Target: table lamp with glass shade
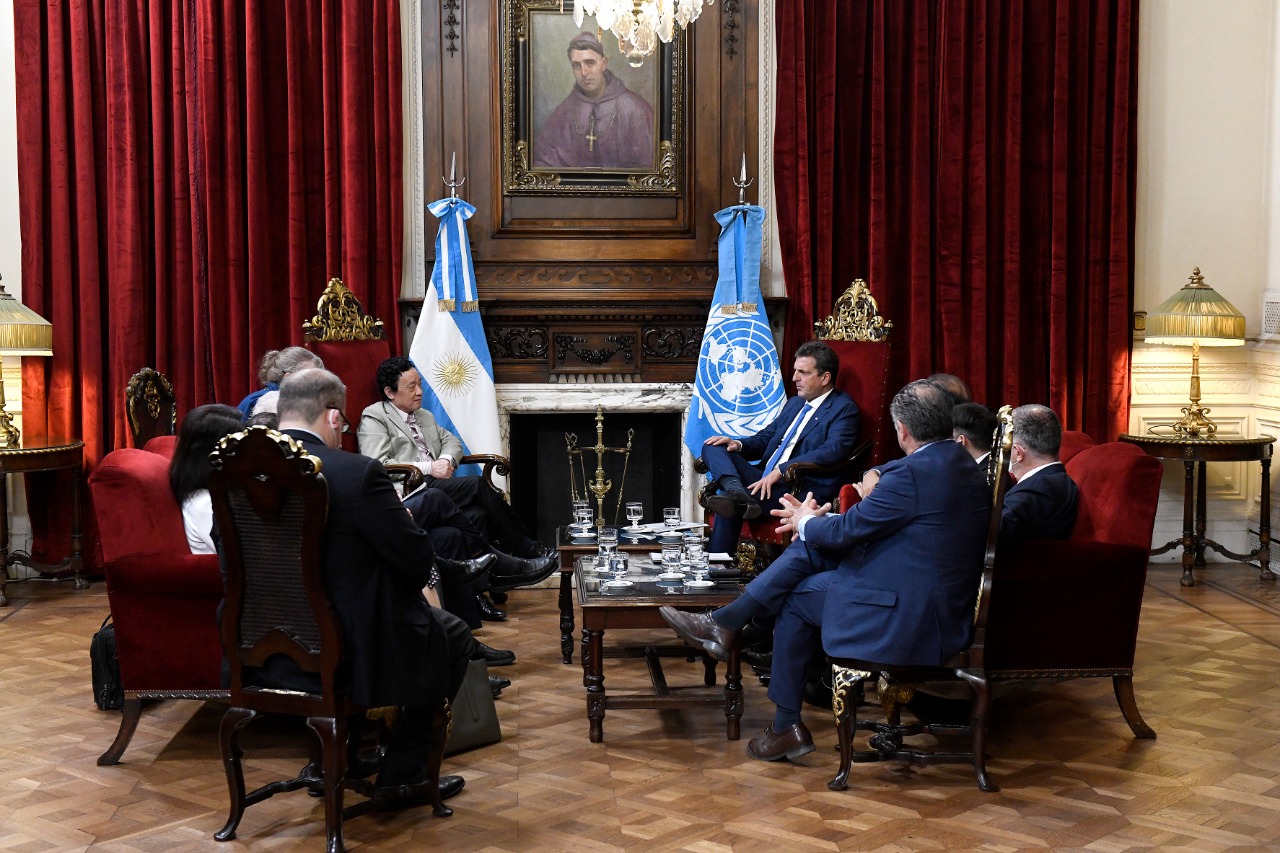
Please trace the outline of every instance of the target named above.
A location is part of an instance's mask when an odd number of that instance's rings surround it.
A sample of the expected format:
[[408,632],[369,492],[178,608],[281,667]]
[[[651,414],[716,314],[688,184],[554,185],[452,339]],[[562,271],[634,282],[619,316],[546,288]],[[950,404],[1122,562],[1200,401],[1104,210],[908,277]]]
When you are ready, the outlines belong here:
[[1192,369],[1190,389],[1190,404],[1182,409],[1183,417],[1172,425],[1177,436],[1183,438],[1212,438],[1218,426],[1206,416],[1210,409],[1200,405],[1199,346],[1240,346],[1244,344],[1245,318],[1234,306],[1205,282],[1197,266],[1185,286],[1147,315],[1145,340],[1149,343],[1192,347]]
[[[0,356],[52,356],[52,325],[4,290],[0,284]],[[18,447],[20,439],[19,431],[13,424],[11,414],[5,409],[4,383],[0,375],[0,447]]]

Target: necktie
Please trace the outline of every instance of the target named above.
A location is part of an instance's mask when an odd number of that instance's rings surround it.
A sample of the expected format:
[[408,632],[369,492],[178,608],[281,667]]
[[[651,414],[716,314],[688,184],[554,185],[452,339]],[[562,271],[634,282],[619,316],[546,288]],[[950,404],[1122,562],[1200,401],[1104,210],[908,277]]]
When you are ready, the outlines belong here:
[[783,460],[784,454],[790,447],[801,425],[805,420],[807,415],[811,410],[811,405],[806,403],[793,421],[784,437],[768,461],[764,469],[764,473],[768,474]]
[[415,415],[411,413],[406,418],[406,422],[410,430],[411,435],[418,450],[419,460],[426,462],[433,461],[433,455],[427,446],[417,424]]

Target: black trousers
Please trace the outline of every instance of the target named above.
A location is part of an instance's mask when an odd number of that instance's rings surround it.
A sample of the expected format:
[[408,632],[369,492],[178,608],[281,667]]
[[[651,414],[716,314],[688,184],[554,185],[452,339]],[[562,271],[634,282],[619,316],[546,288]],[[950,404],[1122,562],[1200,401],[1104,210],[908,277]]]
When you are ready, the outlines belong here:
[[437,490],[447,495],[464,515],[474,519],[480,523],[489,543],[507,553],[521,553],[533,544],[523,524],[501,494],[490,487],[487,482],[476,476],[460,476],[440,479],[428,476],[426,480],[428,492]]
[[[436,709],[424,706],[406,706],[401,709],[381,764],[377,784],[392,785],[420,781],[425,768],[431,736],[430,724]],[[439,653],[447,659],[447,694],[450,704],[456,699],[476,647],[474,636],[462,620],[448,612],[433,608],[432,613],[444,631],[445,643]]]

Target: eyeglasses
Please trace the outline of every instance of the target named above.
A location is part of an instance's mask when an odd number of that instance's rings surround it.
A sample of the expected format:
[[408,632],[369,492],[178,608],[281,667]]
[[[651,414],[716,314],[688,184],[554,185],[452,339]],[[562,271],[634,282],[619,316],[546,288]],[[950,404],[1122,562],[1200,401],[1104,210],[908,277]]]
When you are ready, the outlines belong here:
[[337,411],[342,421],[342,424],[340,432],[343,434],[349,434],[351,430],[351,426],[350,423],[343,412],[337,407],[325,407],[329,410]]

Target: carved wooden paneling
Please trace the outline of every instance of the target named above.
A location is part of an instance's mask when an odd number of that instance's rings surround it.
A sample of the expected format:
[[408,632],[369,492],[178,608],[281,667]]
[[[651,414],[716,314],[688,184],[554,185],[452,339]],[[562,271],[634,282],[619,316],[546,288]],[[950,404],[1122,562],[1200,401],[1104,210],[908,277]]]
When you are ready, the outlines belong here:
[[[501,2],[424,1],[422,20],[424,171],[431,183],[448,172],[450,156],[456,151],[458,175],[466,178],[465,195],[478,209],[468,225],[488,340],[498,381],[549,381],[560,372],[624,374],[645,381],[691,381],[717,273],[715,211],[738,201],[733,183],[744,152],[750,164],[757,158],[758,0],[730,0],[708,7],[688,32],[684,126],[687,130],[683,187],[675,197],[565,194],[535,197],[503,194],[501,175],[502,108]],[[428,199],[444,193],[438,183],[427,188]],[[406,315],[416,315],[416,305],[405,303]]]

